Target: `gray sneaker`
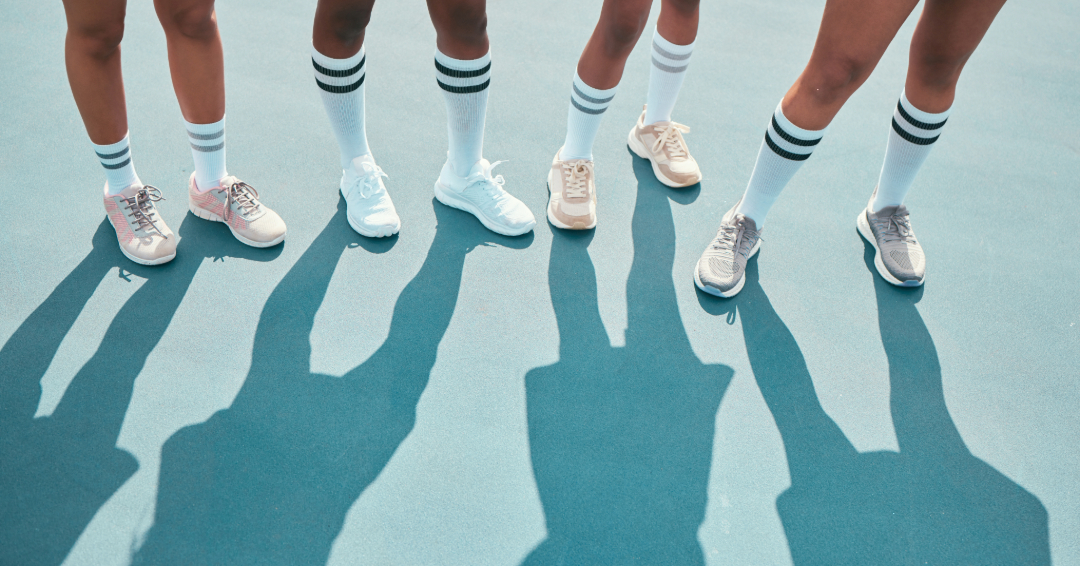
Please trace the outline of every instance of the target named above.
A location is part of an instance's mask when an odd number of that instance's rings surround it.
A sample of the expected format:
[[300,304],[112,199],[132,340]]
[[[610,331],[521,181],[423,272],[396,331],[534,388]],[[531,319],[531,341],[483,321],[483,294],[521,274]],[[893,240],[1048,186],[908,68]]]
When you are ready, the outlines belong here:
[[858,216],[857,225],[860,235],[875,247],[875,265],[880,275],[891,284],[906,287],[915,287],[923,284],[925,275],[925,258],[924,253],[911,227],[908,209],[903,205],[886,207],[875,213],[871,212],[870,203]]
[[745,282],[745,268],[748,261],[759,250],[761,233],[753,219],[737,213],[738,203],[724,215],[716,236],[699,260],[695,269],[694,278],[696,286],[704,292],[717,296],[727,298],[734,296],[741,290]]

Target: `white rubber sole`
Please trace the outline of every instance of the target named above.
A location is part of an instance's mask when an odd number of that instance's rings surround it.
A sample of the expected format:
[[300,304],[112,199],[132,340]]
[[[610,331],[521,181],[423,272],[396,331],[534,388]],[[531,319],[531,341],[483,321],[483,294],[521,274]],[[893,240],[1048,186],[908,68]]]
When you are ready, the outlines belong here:
[[451,189],[443,187],[440,182],[436,181],[434,188],[434,192],[437,199],[444,205],[464,211],[473,215],[488,229],[496,233],[507,236],[518,236],[523,235],[531,231],[536,224],[535,219],[523,228],[518,230],[513,230],[499,225],[490,220],[484,215],[471,203],[456,196]]
[[553,213],[554,200],[552,199],[551,182],[551,176],[552,172],[550,169],[548,175],[547,187],[549,194],[549,201],[546,210],[547,219],[551,225],[557,228],[567,230],[587,230],[595,228],[597,222],[595,214],[591,222],[575,222],[572,226],[560,221]]
[[690,183],[680,184],[666,177],[661,171],[656,163],[651,158],[648,151],[641,143],[634,134],[633,128],[628,135],[628,146],[632,152],[643,159],[648,160],[657,179],[663,184],[672,188],[683,188],[695,185],[701,181],[700,175],[695,181]]
[[[717,297],[726,298],[730,298],[738,294],[742,289],[745,283],[745,270],[737,284],[731,289],[725,292],[719,290],[705,285],[700,281],[698,266],[696,263],[694,271],[694,281],[697,288],[706,293]],[[752,249],[747,261],[753,258],[759,250],[761,243],[760,238]],[[702,260],[699,258],[698,264]]]
[[171,261],[175,258],[176,254],[175,252],[171,255],[153,260],[146,260],[138,258],[132,255],[120,245],[119,247],[120,251],[130,260],[135,263],[142,265],[151,266],[159,265],[167,263]]
[[[346,217],[350,227],[360,235],[370,238],[379,238],[388,237],[398,233],[400,230],[400,221],[394,226],[387,226],[381,227],[376,230],[368,230],[363,228],[354,222],[353,218],[347,214]],[[344,192],[339,190],[344,198],[345,196]]]
[[239,241],[249,246],[257,248],[266,248],[274,246],[280,243],[285,239],[287,232],[282,234],[277,238],[268,242],[259,242],[246,238],[238,233],[219,216],[203,209],[191,202],[189,197],[189,210],[198,217],[209,221],[225,223],[235,238]]
[[860,235],[875,248],[875,255],[874,264],[880,276],[892,285],[900,287],[917,287],[922,285],[925,280],[925,275],[922,281],[901,281],[890,273],[883,263],[880,249],[877,244],[871,228],[866,218],[865,208],[857,217],[857,228]]

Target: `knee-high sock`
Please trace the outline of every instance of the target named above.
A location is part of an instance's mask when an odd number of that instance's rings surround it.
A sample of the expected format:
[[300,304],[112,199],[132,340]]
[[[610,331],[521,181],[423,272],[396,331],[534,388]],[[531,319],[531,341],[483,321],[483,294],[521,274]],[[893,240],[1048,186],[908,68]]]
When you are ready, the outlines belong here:
[[939,136],[952,109],[939,113],[927,113],[916,108],[906,99],[906,94],[902,92],[893,117],[886,153],[872,205],[872,211],[877,211],[888,206],[896,206],[902,204],[916,175]]
[[572,87],[570,104],[568,115],[566,137],[560,155],[561,160],[593,159],[592,148],[604,113],[615,96],[617,86],[606,90],[597,89],[588,85],[575,73]]
[[821,140],[827,128],[815,131],[802,129],[791,123],[783,114],[779,103],[767,129],[759,152],[753,173],[739,205],[738,212],[754,220],[759,230],[763,225],[767,214],[782,190]]
[[316,82],[326,111],[339,146],[342,169],[349,168],[353,159],[370,153],[366,136],[365,121],[365,94],[364,82],[366,75],[366,55],[363,46],[357,54],[346,59],[333,59],[318,52],[313,45],[311,53]]
[[644,121],[645,125],[669,121],[685,76],[694,44],[682,46],[666,41],[656,29],[653,35],[649,89]]
[[449,147],[448,158],[458,176],[466,176],[474,164],[481,159],[486,116],[486,109],[491,67],[490,53],[473,60],[460,60],[452,58],[436,50],[435,61],[437,83],[443,92],[447,110]]

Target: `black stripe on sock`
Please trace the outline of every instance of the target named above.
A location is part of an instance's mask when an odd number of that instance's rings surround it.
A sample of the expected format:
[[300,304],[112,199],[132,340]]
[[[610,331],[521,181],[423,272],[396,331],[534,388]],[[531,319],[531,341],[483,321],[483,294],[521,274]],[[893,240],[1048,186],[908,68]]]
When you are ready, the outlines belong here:
[[131,157],[119,163],[115,164],[106,164],[102,163],[103,167],[107,169],[113,170],[121,168],[127,165],[131,162]]
[[947,121],[947,119],[935,124],[922,122],[917,120],[908,114],[904,109],[902,103],[898,101],[897,109],[905,121],[917,128],[925,130],[936,130],[942,128]]
[[115,153],[109,154],[103,154],[95,150],[95,152],[99,158],[105,160],[118,158],[128,153],[130,149],[129,146]]
[[784,158],[795,161],[803,161],[809,158],[810,154],[798,154],[787,151],[777,145],[771,138],[770,134],[767,129],[765,139],[767,146],[778,155]]
[[350,76],[358,72],[364,66],[366,59],[366,54],[357,65],[350,69],[342,70],[333,70],[322,66],[313,59],[312,62],[316,71],[328,77],[333,77],[338,78]]
[[772,118],[772,126],[779,136],[784,140],[795,145],[806,147],[815,146],[820,142],[822,138],[818,138],[813,140],[803,140],[790,135],[781,128],[774,114]]
[[491,66],[490,62],[481,69],[469,71],[470,70],[458,70],[452,69],[443,65],[436,59],[435,64],[437,71],[449,77],[456,78],[469,78],[478,77],[490,71]]
[[366,77],[366,73],[360,76],[359,80],[352,84],[339,86],[326,84],[316,78],[317,85],[324,91],[336,94],[350,93],[359,88],[363,83]]
[[486,89],[490,83],[490,78],[481,84],[468,86],[454,86],[448,85],[437,79],[438,85],[445,91],[456,94],[464,94],[480,92]]
[[914,136],[903,129],[893,117],[892,126],[895,132],[908,142],[920,145],[927,145],[935,143],[940,136],[940,135],[929,138],[925,138]]

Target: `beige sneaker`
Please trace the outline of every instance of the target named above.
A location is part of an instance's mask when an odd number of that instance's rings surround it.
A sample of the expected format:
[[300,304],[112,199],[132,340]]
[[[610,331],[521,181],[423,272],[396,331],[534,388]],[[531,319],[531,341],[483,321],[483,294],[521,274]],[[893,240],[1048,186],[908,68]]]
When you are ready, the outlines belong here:
[[286,225],[278,214],[261,203],[258,199],[258,192],[251,186],[232,176],[228,176],[221,180],[220,185],[204,191],[198,190],[193,173],[189,181],[189,208],[192,213],[201,218],[212,221],[224,222],[239,241],[253,247],[262,248],[274,246],[284,240],[286,233]]
[[596,199],[594,181],[594,165],[592,161],[583,159],[568,161],[560,160],[561,148],[554,158],[548,175],[549,203],[547,210],[547,216],[551,224],[558,228],[576,230],[585,230],[594,228],[596,224]]
[[155,202],[163,199],[159,190],[154,186],[134,184],[117,195],[108,195],[106,183],[104,198],[104,204],[108,217],[116,232],[121,251],[132,261],[144,265],[159,265],[170,261],[175,257],[177,238],[160,217],[156,210]]
[[676,188],[691,186],[701,181],[702,177],[698,164],[690,154],[682,134],[690,132],[689,127],[673,122],[659,122],[648,125],[643,124],[645,114],[644,110],[629,134],[628,145],[635,154],[650,161],[655,175],[664,185]]

